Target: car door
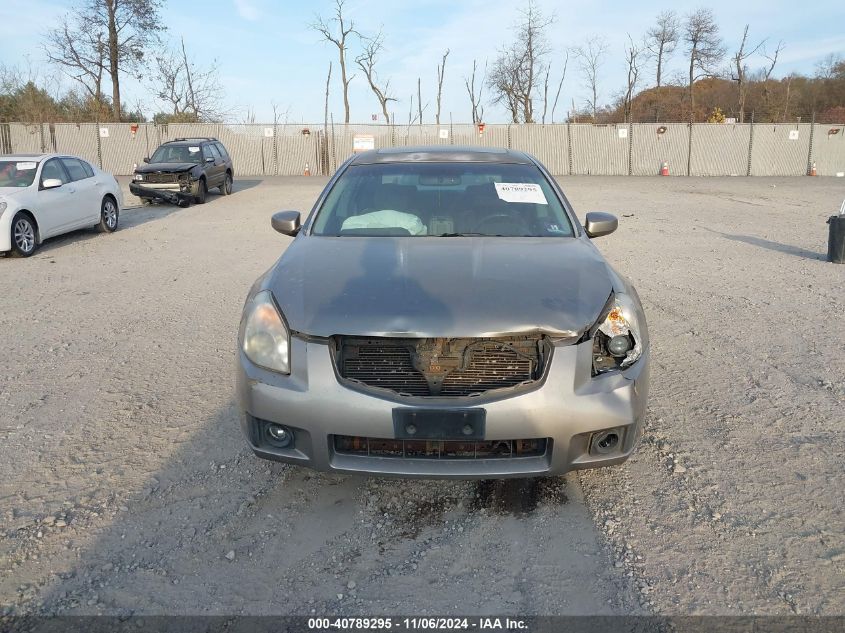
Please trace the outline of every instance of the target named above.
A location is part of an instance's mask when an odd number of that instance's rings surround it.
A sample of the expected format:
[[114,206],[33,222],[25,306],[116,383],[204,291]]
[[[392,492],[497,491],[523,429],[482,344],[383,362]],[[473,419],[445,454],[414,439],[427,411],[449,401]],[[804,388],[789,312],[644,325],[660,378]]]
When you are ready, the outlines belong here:
[[[72,226],[79,214],[79,203],[76,194],[76,186],[71,181],[59,158],[51,158],[44,162],[38,182],[37,208],[33,210],[39,227],[41,239],[59,234],[70,229],[66,227]],[[44,188],[44,181],[55,179],[62,182],[61,186],[48,189]]]
[[213,144],[208,143],[203,146],[203,156],[206,161],[210,158],[214,162],[206,162],[206,172],[208,187],[210,188],[218,186],[222,183],[225,172],[225,165],[221,155]]
[[71,180],[75,189],[76,204],[74,208],[75,217],[69,219],[67,230],[95,224],[99,221],[101,200],[94,176],[89,176],[80,160],[72,157],[61,157],[61,161]]

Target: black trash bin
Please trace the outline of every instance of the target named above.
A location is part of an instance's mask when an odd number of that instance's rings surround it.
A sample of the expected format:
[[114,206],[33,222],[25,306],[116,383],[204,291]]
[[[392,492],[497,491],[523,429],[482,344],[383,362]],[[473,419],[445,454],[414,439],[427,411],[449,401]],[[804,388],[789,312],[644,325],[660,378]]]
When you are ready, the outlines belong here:
[[841,214],[840,215],[830,216],[828,220],[829,228],[828,261],[835,263],[845,263],[845,215]]

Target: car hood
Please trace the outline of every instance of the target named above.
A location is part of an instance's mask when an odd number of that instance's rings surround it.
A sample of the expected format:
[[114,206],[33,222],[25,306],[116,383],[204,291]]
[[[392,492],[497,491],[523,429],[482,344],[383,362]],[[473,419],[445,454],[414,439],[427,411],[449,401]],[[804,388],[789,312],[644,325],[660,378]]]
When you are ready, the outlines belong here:
[[273,293],[291,329],[309,335],[325,337],[335,335],[433,337],[481,337],[524,332],[543,332],[555,336],[578,336],[596,321],[613,288],[611,270],[597,250],[587,240],[572,238],[506,238],[458,237],[450,238],[330,237],[304,236],[294,241],[261,284]]
[[0,201],[11,202],[27,198],[33,193],[33,185],[28,187],[0,187]]
[[135,169],[135,173],[181,172],[189,170],[198,165],[195,163],[185,162],[183,163],[152,163],[140,165]]

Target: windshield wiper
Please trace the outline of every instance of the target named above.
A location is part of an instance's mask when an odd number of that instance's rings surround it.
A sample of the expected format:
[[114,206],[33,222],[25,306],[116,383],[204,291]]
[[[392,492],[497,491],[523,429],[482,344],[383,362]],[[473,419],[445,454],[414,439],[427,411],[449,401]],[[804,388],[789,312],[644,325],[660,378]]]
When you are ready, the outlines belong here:
[[495,236],[499,237],[499,235],[494,235],[482,233],[466,232],[456,232],[452,233],[443,233],[436,236],[439,237],[455,237],[478,236]]

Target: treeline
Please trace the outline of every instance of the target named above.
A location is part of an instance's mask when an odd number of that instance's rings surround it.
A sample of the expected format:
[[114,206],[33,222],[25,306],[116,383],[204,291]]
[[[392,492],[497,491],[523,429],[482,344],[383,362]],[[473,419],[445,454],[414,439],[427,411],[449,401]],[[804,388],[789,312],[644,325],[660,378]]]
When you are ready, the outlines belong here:
[[[833,65],[829,76],[810,77],[794,74],[781,79],[749,80],[744,111],[740,112],[737,102],[737,87],[735,82],[722,78],[708,78],[695,82],[696,101],[693,121],[721,122],[729,117],[738,121],[777,122],[810,121],[814,114],[818,123],[845,123],[845,61],[839,61]],[[688,89],[684,86],[671,85],[643,90],[632,99],[630,116],[632,122],[684,121],[689,119]],[[614,107],[603,108],[597,115],[597,122],[625,122],[624,104],[619,103]],[[583,114],[572,119],[585,122],[591,120],[590,114]]]
[[[110,100],[103,95],[99,100],[81,95],[78,91],[70,89],[59,95],[50,94],[45,86],[50,82],[30,77],[24,77],[14,69],[0,66],[0,121],[7,122],[38,123],[49,123],[71,122],[76,123],[106,121],[113,120],[113,108]],[[121,111],[121,120],[129,122],[145,122],[143,114],[124,105]]]

